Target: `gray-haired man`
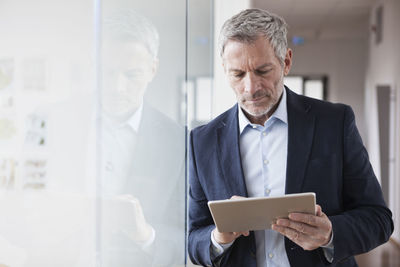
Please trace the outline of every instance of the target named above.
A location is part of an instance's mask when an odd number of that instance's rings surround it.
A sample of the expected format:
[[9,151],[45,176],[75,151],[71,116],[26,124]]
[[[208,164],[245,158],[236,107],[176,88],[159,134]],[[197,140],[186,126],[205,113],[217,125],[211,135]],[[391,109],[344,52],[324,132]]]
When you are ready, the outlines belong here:
[[[184,226],[185,222],[184,181],[184,138],[185,130],[145,100],[145,93],[157,70],[158,62],[159,35],[157,29],[149,19],[131,10],[123,10],[110,17],[103,23],[102,62],[102,96],[101,100],[103,129],[102,134],[102,187],[106,202],[103,206],[102,235],[102,261],[105,266],[168,266],[184,264]],[[163,202],[158,200],[163,195]]]
[[[393,231],[391,213],[384,202],[381,190],[368,160],[368,156],[357,130],[351,108],[341,104],[333,104],[297,95],[284,86],[283,77],[289,73],[292,63],[292,51],[287,48],[286,33],[286,24],[282,18],[263,10],[251,9],[240,12],[224,23],[220,37],[220,47],[225,73],[239,103],[209,123],[192,131],[190,141],[190,170],[189,231],[189,254],[194,262],[203,265],[239,266],[323,266],[330,264],[337,266],[356,266],[353,255],[365,252],[385,242]],[[317,199],[316,215],[293,213],[286,219],[280,219],[272,226],[272,230],[232,233],[219,232],[215,227],[207,206],[207,201],[241,196],[246,197],[275,196],[300,192],[315,192]]]

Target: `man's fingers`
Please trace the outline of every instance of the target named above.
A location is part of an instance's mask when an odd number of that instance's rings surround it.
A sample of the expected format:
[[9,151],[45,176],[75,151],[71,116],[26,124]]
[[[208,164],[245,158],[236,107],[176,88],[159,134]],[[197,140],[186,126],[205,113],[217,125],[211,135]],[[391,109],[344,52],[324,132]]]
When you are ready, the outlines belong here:
[[294,230],[299,233],[304,235],[307,239],[308,240],[312,240],[319,243],[323,242],[326,240],[326,236],[322,230],[316,227],[308,225],[304,223],[297,222],[286,219],[278,219],[276,225],[282,227],[288,228]]
[[248,236],[249,235],[249,231],[235,232],[219,232],[219,231],[216,227],[213,231],[213,235],[215,240],[219,243],[222,244],[226,244],[231,242],[242,235],[244,236]]
[[306,250],[312,250],[328,243],[331,235],[332,229],[332,225],[329,219],[322,211],[321,207],[318,205],[316,205],[315,212],[316,215],[301,213],[293,213],[289,214],[289,219],[278,219],[276,223],[272,225],[272,229],[277,231],[291,240]]
[[327,226],[328,222],[325,217],[302,213],[293,213],[289,214],[289,219],[295,221],[307,224],[312,226],[319,227],[323,226]]
[[244,236],[248,236],[249,235],[249,231],[243,231],[241,232],[234,232],[232,233],[236,236],[234,237],[238,237],[242,235]]
[[304,249],[307,250],[311,250],[315,249],[320,246],[315,244],[315,242],[308,236],[293,229],[287,227],[275,225],[272,225],[272,229],[280,233],[285,236],[292,241],[300,246]]
[[231,199],[243,199],[246,197],[234,195],[229,199],[233,200]]
[[300,233],[294,230],[287,227],[283,227],[274,225],[273,228],[273,230],[275,230],[279,232],[287,237],[294,242],[298,243],[300,241],[301,235]]
[[321,216],[322,214],[322,210],[321,206],[317,204],[315,207],[315,215],[317,216]]
[[241,235],[245,236],[249,236],[249,231],[246,231],[241,233],[243,234]]
[[278,219],[276,224],[279,226],[282,226],[291,228],[301,233],[303,233],[307,235],[315,235],[317,234],[317,230],[316,228],[305,224],[285,219]]
[[215,228],[212,233],[214,237],[215,240],[220,244],[226,244],[231,242],[236,239],[236,236],[234,232],[218,232],[220,231],[216,228]]

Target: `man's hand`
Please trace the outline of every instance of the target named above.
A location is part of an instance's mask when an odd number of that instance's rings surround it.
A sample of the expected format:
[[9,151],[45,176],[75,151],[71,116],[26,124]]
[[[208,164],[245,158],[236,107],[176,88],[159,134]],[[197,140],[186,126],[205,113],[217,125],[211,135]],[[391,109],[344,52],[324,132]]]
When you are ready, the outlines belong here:
[[[215,240],[216,241],[220,244],[227,244],[233,241],[242,235],[244,236],[248,236],[249,235],[249,231],[237,232],[219,232],[217,228],[215,228],[212,233]],[[229,199],[241,199],[245,197],[237,196],[233,196]]]
[[330,240],[332,233],[332,225],[329,219],[322,211],[321,207],[318,205],[316,205],[316,215],[313,215],[301,213],[293,213],[289,214],[289,219],[278,219],[276,223],[272,225],[272,229],[280,233],[288,238],[300,246],[305,250],[313,250],[320,247],[328,244]]
[[216,241],[220,244],[227,244],[233,241],[242,235],[244,236],[248,236],[249,235],[249,231],[237,232],[219,232],[217,228],[216,227],[213,231],[213,235],[215,240]]
[[105,222],[105,227],[108,227],[107,231],[120,231],[130,238],[136,242],[145,242],[151,239],[152,231],[152,227],[148,224],[146,220],[139,200],[132,196],[133,195],[120,195],[116,196],[110,201],[106,207]]

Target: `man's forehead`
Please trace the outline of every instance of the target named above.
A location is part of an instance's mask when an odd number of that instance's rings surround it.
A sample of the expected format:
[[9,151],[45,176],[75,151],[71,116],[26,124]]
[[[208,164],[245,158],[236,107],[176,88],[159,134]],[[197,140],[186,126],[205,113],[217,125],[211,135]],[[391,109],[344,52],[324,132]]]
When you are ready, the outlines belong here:
[[238,38],[233,38],[227,39],[224,45],[224,52],[226,48],[228,46],[236,45],[245,46],[253,46],[258,43],[262,43],[268,46],[270,46],[270,42],[269,38],[264,35],[260,35],[262,34],[255,36],[254,38],[250,38],[250,37],[246,39]]
[[261,51],[253,52],[255,51],[250,52],[245,50],[238,49],[234,51],[227,51],[223,58],[223,63],[227,69],[233,71],[237,70],[241,70],[244,68],[250,67],[253,69],[260,69],[272,66],[276,63],[275,55],[267,53]]
[[258,69],[272,65],[276,64],[278,60],[276,57],[275,52],[267,38],[260,36],[258,39],[251,43],[238,41],[239,40],[229,40],[226,44],[222,58],[224,66],[229,70],[231,69],[234,70],[239,69],[239,70],[245,66],[251,66],[252,69]]
[[103,46],[104,50],[113,49],[115,53],[115,49],[117,49],[125,51],[132,51],[140,53],[150,54],[146,45],[143,43],[135,41],[127,41],[123,40],[109,39],[111,40],[106,40],[103,42]]
[[119,63],[117,62],[124,63],[131,62],[132,64],[136,62],[137,63],[141,62],[142,64],[147,62],[149,64],[153,64],[154,59],[150,53],[145,45],[138,42],[130,42],[110,41],[112,42],[105,43],[102,50],[103,57],[105,61]]
[[[268,68],[273,66],[273,64],[268,62],[267,63],[259,64],[261,65],[256,65],[255,68],[256,70],[260,70]],[[229,66],[228,69],[229,72],[239,72],[244,70],[239,67],[239,68],[235,66]]]
[[223,54],[222,53],[222,58],[226,58],[227,56],[231,57],[240,56],[249,56],[246,54],[250,53],[254,56],[261,56],[265,54],[273,54],[274,49],[272,47],[270,43],[267,39],[263,37],[259,37],[259,38],[255,40],[252,42],[234,40],[230,40],[226,43]]

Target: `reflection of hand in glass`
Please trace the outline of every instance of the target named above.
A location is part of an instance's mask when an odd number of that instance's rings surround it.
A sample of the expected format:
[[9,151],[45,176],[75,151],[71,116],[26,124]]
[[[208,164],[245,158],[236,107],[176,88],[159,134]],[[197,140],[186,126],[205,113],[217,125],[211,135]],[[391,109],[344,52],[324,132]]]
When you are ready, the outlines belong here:
[[[114,152],[116,156],[106,159],[115,165],[116,170],[109,182],[119,188],[123,184],[124,178],[128,181],[133,179],[131,168],[136,149],[134,140],[138,134],[138,129],[135,125],[144,120],[142,116],[143,98],[149,83],[151,82],[156,72],[158,64],[157,54],[158,50],[158,32],[148,19],[131,11],[119,12],[116,16],[112,16],[104,21],[101,56],[102,64],[102,76],[101,105],[109,126],[117,123],[118,125],[125,124],[130,131],[123,134],[118,131],[110,131],[110,139],[105,139],[105,148]],[[112,226],[136,242],[146,243],[154,237],[154,230],[146,221],[141,205],[138,199],[129,194],[119,195],[133,192],[122,190],[117,190],[112,192],[117,196],[112,200],[116,210],[111,212],[116,216]]]
[[126,213],[126,217],[133,216],[134,223],[126,223],[122,222],[120,230],[125,234],[131,239],[137,242],[142,243],[148,243],[152,238],[154,230],[146,221],[141,205],[138,199],[135,198],[131,195],[121,195],[116,197],[117,203],[125,207]]
[[139,200],[135,198],[131,195],[127,194],[128,195],[119,195],[107,200],[105,204],[105,214],[104,226],[113,233],[122,233],[130,239],[139,244],[150,244],[154,238],[154,229],[147,223]]
[[[171,266],[175,263],[183,262],[182,256],[184,249],[184,192],[184,166],[184,130],[164,114],[145,100],[145,93],[157,71],[158,63],[157,55],[159,42],[157,30],[147,18],[132,12],[120,12],[117,16],[106,19],[103,26],[101,58],[101,105],[104,130],[102,134],[103,144],[102,152],[104,171],[102,187],[105,196],[113,196],[108,212],[104,206],[103,236],[107,239],[104,244],[110,248],[106,255],[114,260],[109,266]],[[157,201],[160,195],[166,196],[166,200],[161,203]],[[160,162],[155,169],[154,162]],[[162,85],[170,88],[169,84]],[[168,103],[168,99],[163,100]]]

